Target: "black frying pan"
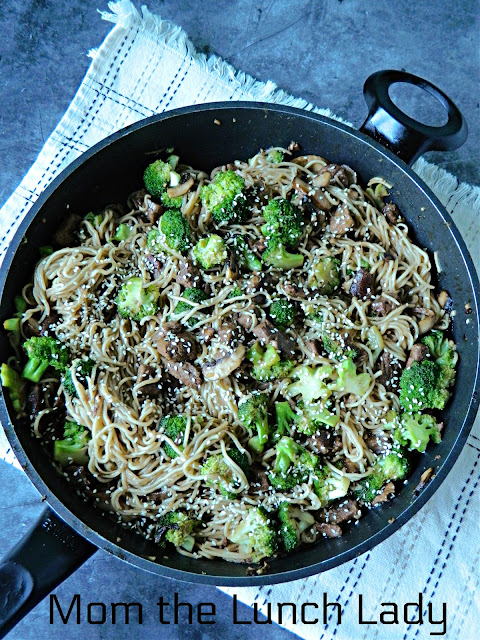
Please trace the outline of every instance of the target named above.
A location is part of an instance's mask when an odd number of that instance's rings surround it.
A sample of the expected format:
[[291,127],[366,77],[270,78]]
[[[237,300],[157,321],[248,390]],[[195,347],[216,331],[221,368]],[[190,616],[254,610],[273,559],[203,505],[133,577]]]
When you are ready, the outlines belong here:
[[[272,561],[266,575],[246,576],[246,566],[219,561],[193,560],[171,551],[166,559],[151,542],[118,526],[107,517],[84,502],[54,469],[36,440],[31,437],[29,424],[16,419],[7,397],[0,397],[0,418],[12,447],[29,478],[50,505],[28,535],[4,559],[0,567],[0,634],[5,633],[52,589],[86,560],[98,547],[142,569],[171,578],[216,585],[252,586],[298,579],[330,569],[374,547],[408,521],[438,488],[460,453],[472,425],[478,401],[479,334],[477,295],[479,284],[472,261],[457,229],[440,203],[408,165],[424,151],[453,149],[464,143],[468,129],[460,112],[447,96],[426,81],[406,73],[389,71],[376,73],[365,82],[364,93],[371,112],[360,132],[319,115],[279,105],[252,103],[222,103],[184,108],[143,120],[105,139],[75,161],[52,182],[29,212],[10,245],[0,273],[1,319],[11,316],[13,297],[29,278],[38,257],[38,247],[46,245],[68,209],[84,213],[112,202],[125,201],[129,193],[141,186],[143,170],[151,157],[144,154],[149,151],[172,146],[187,163],[207,170],[236,158],[246,159],[263,147],[300,142],[303,153],[318,153],[336,163],[345,163],[356,169],[362,182],[379,174],[394,184],[393,197],[410,225],[412,235],[418,244],[438,251],[445,269],[439,277],[439,285],[453,296],[456,314],[452,332],[459,351],[458,380],[452,400],[445,412],[446,428],[442,442],[428,449],[419,466],[395,499],[372,511],[340,538],[326,541]],[[448,112],[448,123],[441,127],[429,127],[412,120],[392,104],[387,91],[394,82],[411,82],[435,96]],[[433,479],[417,496],[414,492],[422,473],[431,466],[436,471]],[[6,337],[0,336],[1,361],[10,354]],[[468,302],[474,313],[467,315],[464,306]]]

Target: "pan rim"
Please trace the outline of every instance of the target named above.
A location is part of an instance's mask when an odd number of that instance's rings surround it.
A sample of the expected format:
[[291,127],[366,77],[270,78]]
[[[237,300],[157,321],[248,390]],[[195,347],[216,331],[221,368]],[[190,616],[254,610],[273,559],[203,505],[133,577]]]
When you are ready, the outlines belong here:
[[[474,393],[470,401],[456,439],[434,478],[421,493],[396,519],[351,548],[337,555],[319,562],[290,570],[258,576],[244,576],[204,575],[200,573],[172,568],[152,561],[128,551],[99,533],[81,519],[58,498],[47,485],[27,456],[18,439],[7,409],[3,393],[0,393],[0,419],[12,448],[30,480],[55,512],[75,530],[95,545],[137,567],[155,574],[184,581],[220,586],[256,586],[280,583],[315,575],[340,565],[368,551],[400,529],[427,501],[436,491],[448,475],[466,443],[475,419],[480,388],[480,355],[477,343],[477,361],[472,380]],[[160,121],[203,111],[228,111],[249,110],[286,113],[296,117],[311,119],[330,127],[338,129],[360,140],[375,153],[384,157],[404,173],[427,198],[444,223],[448,223],[451,235],[461,253],[468,282],[473,294],[472,299],[476,321],[477,338],[480,330],[478,316],[480,284],[474,264],[464,241],[450,215],[422,179],[399,157],[366,135],[350,126],[314,112],[284,105],[260,102],[233,102],[215,102],[179,108],[140,120],[104,138],[78,157],[57,175],[39,196],[20,224],[6,250],[0,270],[0,301],[2,299],[12,263],[25,233],[54,191],[82,165],[97,153],[133,132]]]

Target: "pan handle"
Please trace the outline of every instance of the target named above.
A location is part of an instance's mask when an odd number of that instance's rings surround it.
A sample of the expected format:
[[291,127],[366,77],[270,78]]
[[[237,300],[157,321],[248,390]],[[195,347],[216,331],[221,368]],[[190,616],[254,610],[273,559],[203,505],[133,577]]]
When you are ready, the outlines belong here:
[[[466,140],[468,133],[467,123],[459,109],[447,95],[428,81],[409,73],[395,70],[383,70],[370,75],[365,82],[363,90],[365,100],[369,109],[369,113],[360,130],[392,151],[410,165],[423,153],[430,150],[452,150],[461,146]],[[425,125],[411,118],[398,108],[392,101],[389,95],[389,90],[392,85],[399,82],[412,84],[419,87],[433,96],[442,104],[448,115],[447,124],[438,127]]]
[[53,589],[65,579],[91,556],[98,549],[80,536],[57,516],[51,509],[47,508],[30,530],[0,563],[0,638],[4,637],[10,629]]

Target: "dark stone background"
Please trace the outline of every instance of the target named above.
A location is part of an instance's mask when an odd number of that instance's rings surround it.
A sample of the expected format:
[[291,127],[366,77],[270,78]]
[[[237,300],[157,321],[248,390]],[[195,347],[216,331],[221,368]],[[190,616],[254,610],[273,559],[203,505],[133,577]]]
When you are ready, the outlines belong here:
[[[384,68],[402,68],[433,81],[457,102],[469,122],[470,136],[464,147],[451,153],[429,153],[426,158],[457,175],[460,180],[478,184],[479,144],[479,4],[475,0],[427,1],[351,0],[238,0],[202,0],[148,0],[149,9],[183,26],[199,51],[217,53],[238,68],[262,80],[274,79],[278,86],[321,107],[330,107],[333,112],[359,126],[367,113],[362,96],[363,81],[373,71]],[[96,8],[106,10],[105,0],[0,0],[0,152],[3,158],[0,176],[0,205],[7,199],[35,159],[45,141],[68,106],[90,63],[85,52],[99,45],[112,25],[101,20]],[[77,591],[84,602],[139,601],[148,604],[149,614],[142,626],[49,625],[47,600],[40,605],[8,635],[13,640],[78,640],[156,638],[208,640],[216,638],[248,637],[252,640],[290,637],[289,633],[275,626],[234,627],[231,623],[231,600],[213,588],[163,580],[132,568],[100,551],[55,591],[61,603],[67,603]],[[0,522],[4,550],[18,541],[42,510],[38,494],[21,472],[0,462],[0,484],[2,495]],[[176,590],[183,601],[217,603],[217,625],[161,626],[152,618],[159,594],[171,600]],[[441,124],[442,114],[437,104],[418,90],[396,95],[405,110],[430,124]],[[244,606],[240,615],[251,616]]]

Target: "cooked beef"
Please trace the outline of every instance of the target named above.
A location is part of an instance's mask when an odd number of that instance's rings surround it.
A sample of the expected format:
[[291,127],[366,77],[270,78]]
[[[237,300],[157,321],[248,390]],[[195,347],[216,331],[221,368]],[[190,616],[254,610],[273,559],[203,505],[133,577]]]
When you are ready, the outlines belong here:
[[340,524],[348,521],[352,519],[358,519],[360,516],[360,510],[356,500],[350,498],[341,501],[334,506],[328,509],[325,515],[325,522],[329,523]]
[[192,388],[198,388],[202,382],[200,371],[195,366],[188,362],[179,363],[170,361],[167,361],[165,366],[167,373],[179,380],[183,384]]
[[60,316],[55,312],[53,311],[48,315],[40,322],[39,327],[39,332],[41,336],[50,336],[54,335],[56,325],[60,322]]
[[338,524],[329,523],[323,522],[319,522],[315,524],[315,529],[323,536],[327,538],[334,538],[342,536],[342,530]]
[[387,436],[383,434],[370,433],[364,440],[367,447],[374,453],[378,455],[383,454],[387,452],[389,448],[389,440]]
[[201,277],[199,269],[197,268],[189,258],[184,258],[179,260],[178,265],[178,270],[176,274],[175,281],[182,286],[189,288],[195,286],[201,289],[203,281]]
[[[141,396],[158,397],[162,392],[161,381],[157,381],[142,385],[138,391],[138,395]],[[142,364],[138,367],[137,376],[137,384],[158,377],[156,368],[150,365]]]
[[52,240],[54,245],[61,248],[69,247],[76,244],[76,233],[78,230],[82,221],[82,216],[72,213],[67,215],[57,230],[53,235]]
[[330,231],[336,235],[340,235],[342,236],[355,227],[355,223],[354,219],[348,209],[347,205],[339,205],[330,218],[329,227]]
[[399,386],[399,381],[401,373],[401,366],[398,360],[394,359],[388,350],[383,350],[380,360],[380,366],[381,374],[376,380],[383,385],[387,391],[396,391]]
[[229,346],[233,346],[241,336],[241,330],[239,326],[233,322],[224,322],[218,330],[218,335],[219,341]]
[[315,357],[317,357],[321,355],[322,351],[321,344],[320,346],[320,341],[317,339],[313,339],[305,342],[305,345],[309,352]]
[[286,282],[284,285],[284,291],[288,296],[293,297],[305,299],[306,297],[306,293],[305,289],[296,285],[290,282]]
[[145,214],[150,223],[155,224],[162,214],[164,210],[161,205],[156,203],[153,200],[149,199],[147,201],[147,206]]
[[406,364],[406,368],[410,368],[414,362],[420,362],[424,360],[429,354],[429,348],[425,345],[416,343],[412,347]]
[[388,221],[392,225],[396,225],[399,221],[401,217],[400,211],[397,205],[393,203],[388,203],[383,207],[382,211]]
[[395,493],[395,486],[392,482],[388,482],[382,489],[381,493],[377,494],[371,503],[373,507],[374,506],[387,501],[393,497]]
[[321,429],[316,433],[308,437],[306,441],[306,447],[316,454],[320,454],[325,455],[332,451],[332,436],[329,430],[325,429]]
[[165,358],[174,362],[182,362],[194,360],[198,354],[198,346],[193,335],[189,331],[177,331],[177,323],[170,325],[166,325],[165,329],[161,329],[155,332],[152,339],[160,354]]
[[343,466],[344,470],[348,473],[357,473],[359,472],[359,468],[358,464],[352,461],[348,458],[345,458],[343,462]]
[[[255,321],[251,314],[250,314],[240,312],[233,315],[234,320],[242,327],[248,331],[252,331]],[[255,316],[255,312],[253,315]]]
[[365,268],[361,267],[356,273],[350,288],[350,294],[362,300],[372,298],[374,294],[374,279],[371,273]]
[[372,302],[371,307],[374,314],[380,317],[384,317],[388,315],[395,307],[394,303],[383,296],[379,296]]
[[238,279],[239,273],[239,269],[236,258],[235,253],[231,250],[228,254],[226,265],[226,270],[225,279],[228,281],[234,281]]
[[263,342],[267,344],[271,344],[285,355],[291,357],[295,350],[295,342],[290,336],[274,327],[274,325],[267,320],[263,320],[252,330],[253,334]]
[[144,198],[147,193],[146,189],[142,189],[140,190],[135,192],[131,194],[130,198],[131,202],[133,208],[137,210],[141,207],[143,207],[144,202]]
[[145,259],[148,270],[152,273],[153,279],[157,279],[161,275],[162,271],[162,263],[158,257],[150,253],[145,254]]

